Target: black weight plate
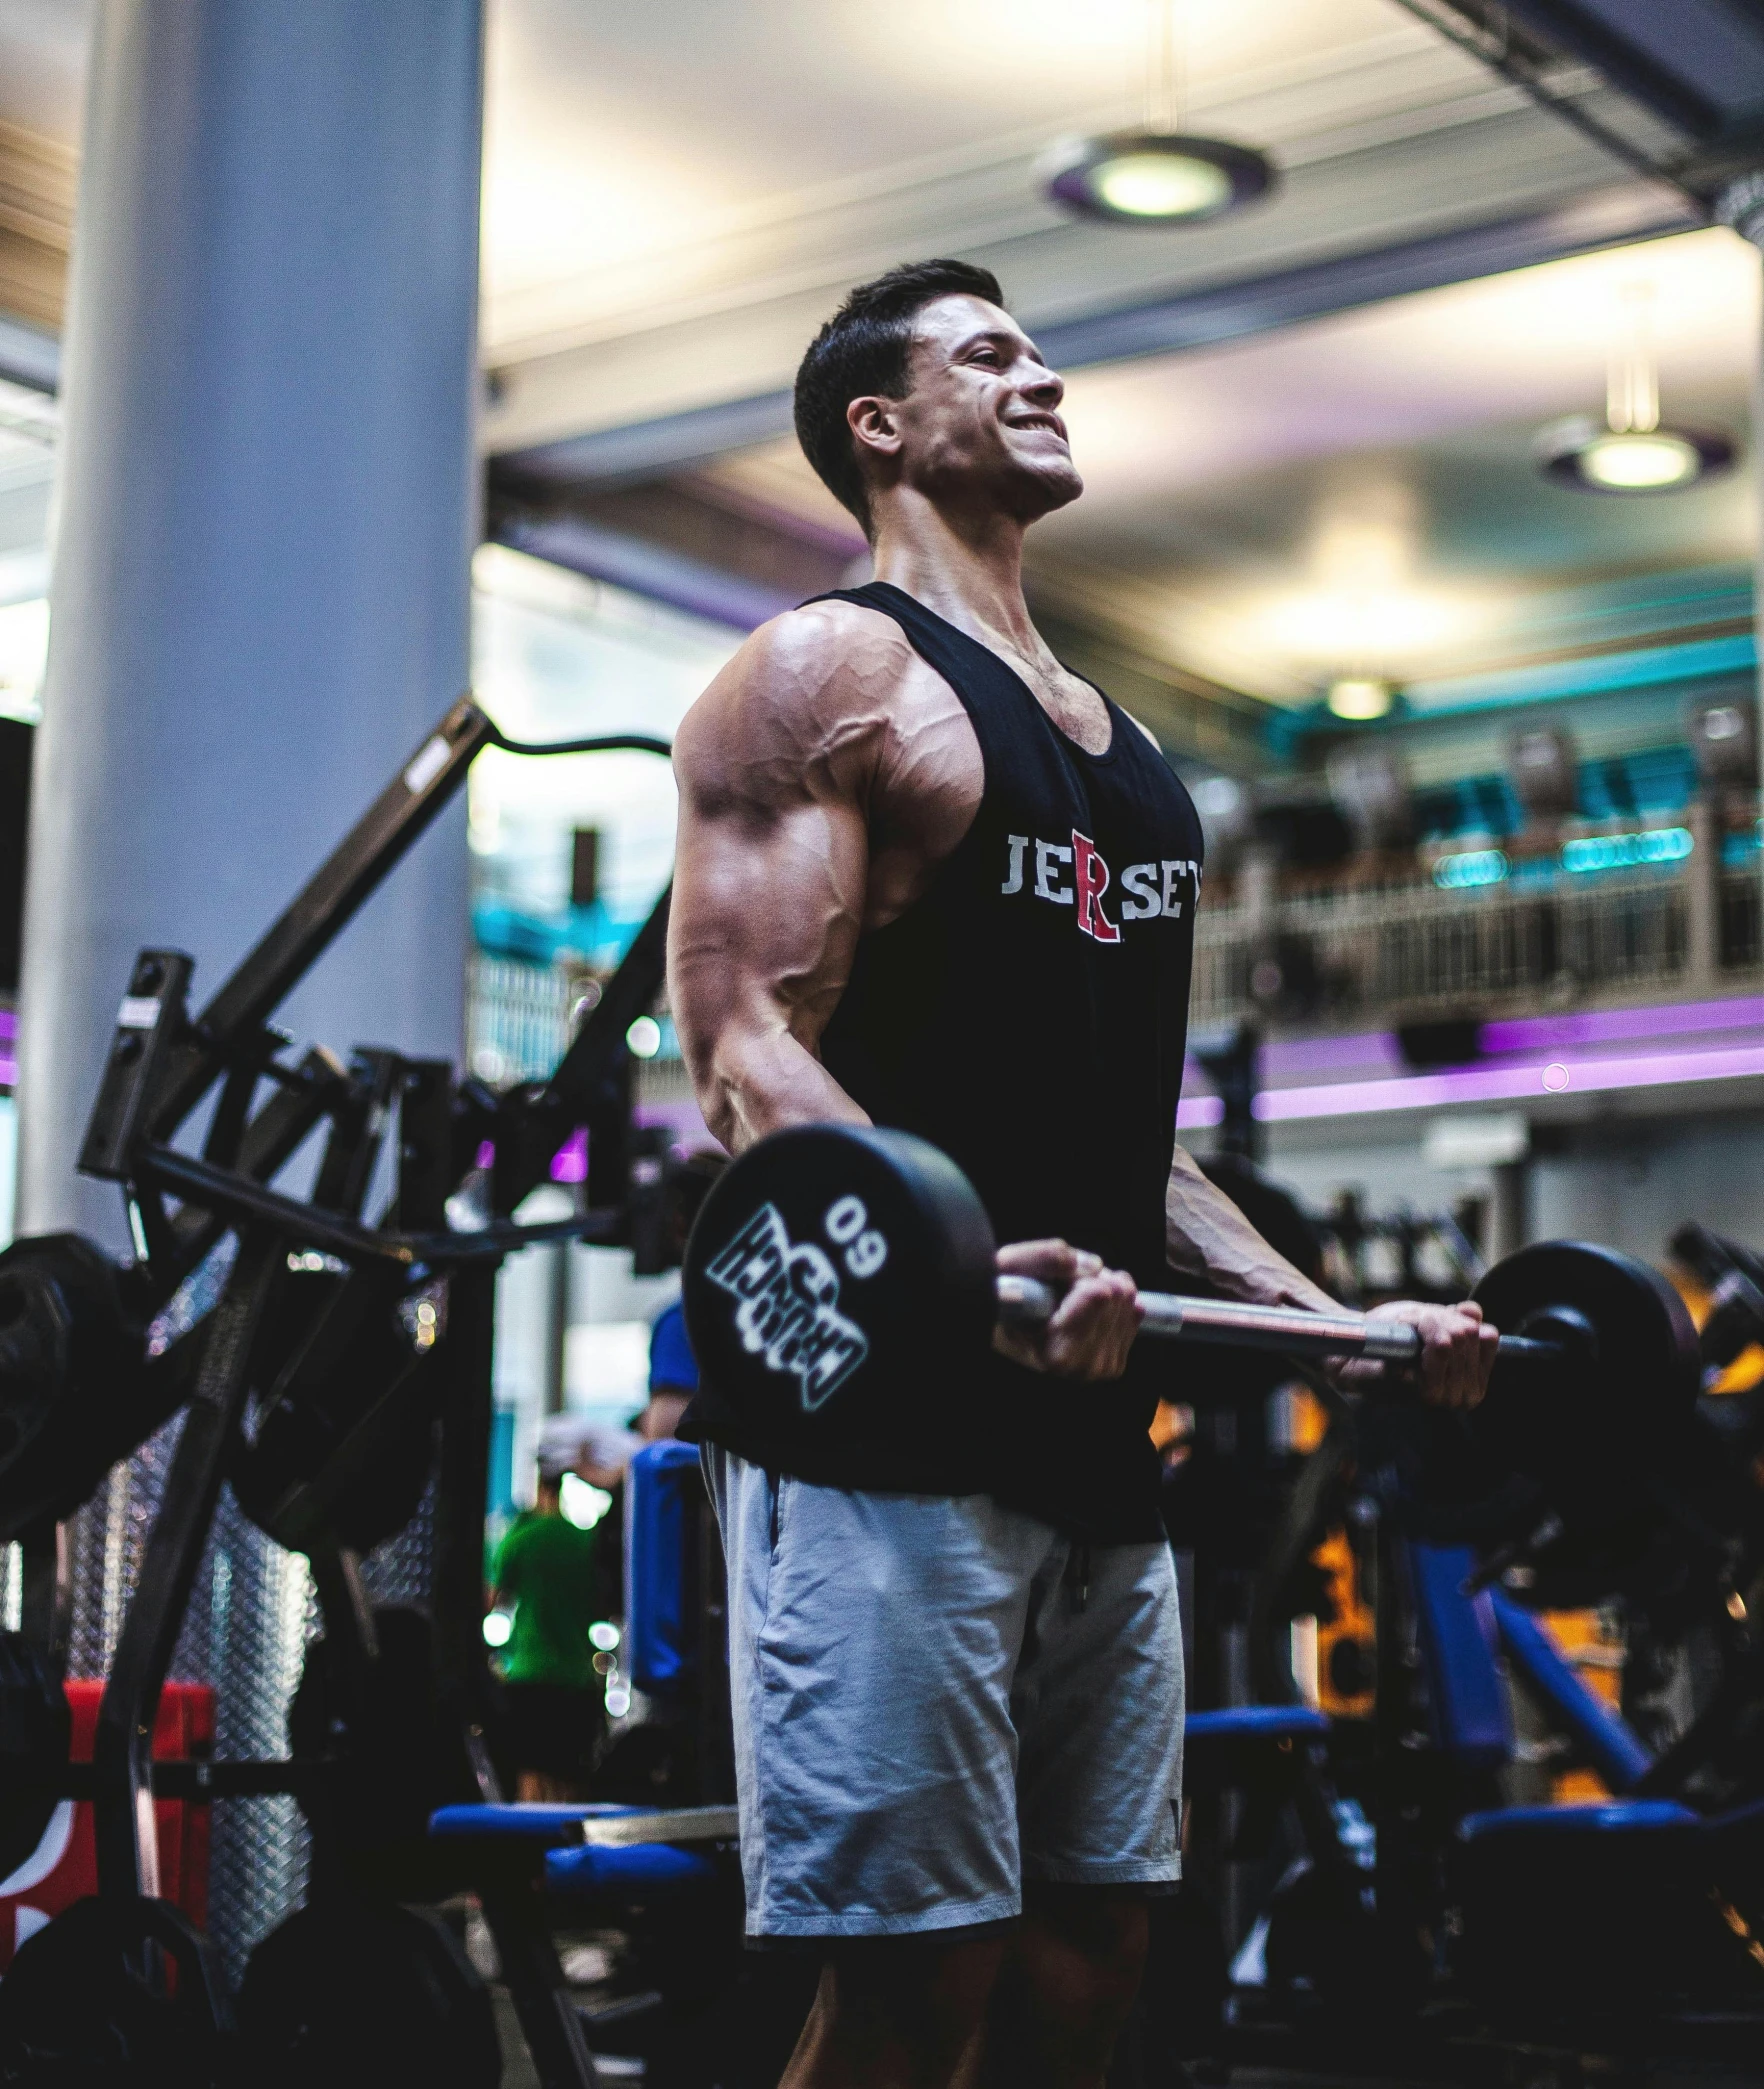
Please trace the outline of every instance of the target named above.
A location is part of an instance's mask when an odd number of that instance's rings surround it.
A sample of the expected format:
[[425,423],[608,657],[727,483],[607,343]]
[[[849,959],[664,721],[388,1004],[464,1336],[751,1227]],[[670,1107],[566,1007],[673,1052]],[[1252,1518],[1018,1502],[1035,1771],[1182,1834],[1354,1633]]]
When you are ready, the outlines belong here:
[[65,1692],[36,1648],[21,1633],[0,1633],[0,1877],[10,1876],[38,1847],[60,1797],[60,1783],[69,1753],[70,1717]]
[[140,1320],[132,1308],[129,1276],[98,1247],[77,1234],[26,1237],[0,1252],[0,1473],[10,1490],[21,1488],[28,1469],[32,1493],[42,1493],[58,1515],[80,1504],[113,1459],[138,1439],[129,1431],[136,1412],[145,1358]]
[[995,1316],[995,1241],[984,1208],[966,1178],[939,1149],[900,1131],[827,1125],[790,1129],[762,1140],[732,1164],[708,1194],[689,1241],[683,1268],[683,1299],[690,1336],[705,1382],[757,1439],[810,1446],[892,1441],[926,1415],[987,1349]]
[[[325,1519],[327,1531],[350,1549],[363,1553],[405,1527],[421,1499],[433,1462],[433,1404],[438,1384],[427,1372],[432,1353],[414,1351],[397,1321],[398,1292],[364,1298],[361,1312],[351,1312],[345,1340],[328,1342],[327,1315],[358,1303],[346,1297],[344,1282],[329,1272],[293,1271],[276,1299],[276,1318],[261,1353],[290,1363],[274,1393],[234,1444],[228,1476],[245,1513],[279,1543],[299,1551],[312,1541],[309,1529],[284,1527],[279,1514],[285,1502],[320,1479],[346,1445],[363,1461],[359,1477],[332,1502]],[[399,1397],[419,1374],[425,1374],[409,1399]]]
[[232,2024],[227,1993],[205,1939],[168,1902],[91,1896],[73,1904],[21,1945],[0,1987],[0,2084],[13,2089],[187,2089],[210,2089],[220,2078]]
[[1559,1365],[1520,1361],[1497,1367],[1486,1399],[1465,1427],[1476,1460],[1487,1470],[1534,1479],[1545,1507],[1563,1519],[1563,1537],[1538,1556],[1540,1583],[1585,1590],[1603,1579],[1615,1585],[1646,1551],[1648,1535],[1660,1519],[1660,1489],[1686,1454],[1702,1374],[1696,1335],[1680,1297],[1659,1273],[1615,1250],[1568,1241],[1523,1248],[1488,1271],[1474,1294],[1488,1319],[1505,1333],[1551,1338],[1564,1312],[1591,1327],[1591,1344],[1571,1348]]
[[428,1815],[450,1796],[447,1730],[437,1706],[433,1625],[426,1614],[409,1606],[379,1606],[372,1611],[379,1656],[364,1667],[359,1698],[354,1701],[324,1636],[308,1642],[301,1678],[287,1714],[290,1752],[301,1757],[335,1756],[336,1774],[308,1806],[319,1808],[314,1830],[334,1836],[351,1865],[369,1865],[388,1852],[426,1848]]
[[407,2082],[429,2089],[495,2089],[502,2079],[502,2060],[491,1998],[456,1939],[439,1919],[411,1907],[365,1900],[323,1898],[292,1916],[255,1947],[248,1964],[237,2003],[246,2064],[242,2075],[257,2089],[384,2089]]

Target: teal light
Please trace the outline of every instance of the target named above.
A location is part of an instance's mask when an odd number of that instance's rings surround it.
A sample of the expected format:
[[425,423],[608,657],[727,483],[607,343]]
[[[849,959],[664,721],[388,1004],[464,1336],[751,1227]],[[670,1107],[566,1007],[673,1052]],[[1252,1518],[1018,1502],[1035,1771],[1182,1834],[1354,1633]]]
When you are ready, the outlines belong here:
[[1493,848],[1443,856],[1434,865],[1433,878],[1437,887],[1452,890],[1491,885],[1504,881],[1509,875],[1509,862],[1503,851]]
[[1681,861],[1689,857],[1694,847],[1693,835],[1686,827],[1672,827],[1641,832],[1580,838],[1566,842],[1561,853],[1562,868],[1571,873],[1586,873]]

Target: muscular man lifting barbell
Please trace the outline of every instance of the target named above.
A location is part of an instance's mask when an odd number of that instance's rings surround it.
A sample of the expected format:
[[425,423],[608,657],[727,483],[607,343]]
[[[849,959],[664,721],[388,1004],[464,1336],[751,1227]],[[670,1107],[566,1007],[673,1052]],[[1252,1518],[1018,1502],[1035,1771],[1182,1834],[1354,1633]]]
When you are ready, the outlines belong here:
[[[785,2083],[939,2084],[971,2081],[1006,1947],[1021,2006],[996,2013],[1029,2033],[1015,2078],[1099,2085],[1144,1954],[1144,1898],[1175,1880],[1183,1683],[1173,1564],[1158,1523],[1157,1464],[1147,1433],[1159,1386],[1138,1331],[1140,1296],[1177,1268],[1242,1301],[1336,1313],[1336,1304],[1273,1251],[1173,1143],[1203,842],[1192,804],[1146,731],[1054,656],[1032,625],[1019,584],[1024,530],[1082,491],[1058,411],[1063,390],[982,269],[933,261],[857,289],[807,352],[796,382],[796,425],[809,460],[873,542],[877,581],[808,604],[755,632],[689,715],[675,744],[682,805],[670,954],[671,1005],[706,1121],[737,1154],[779,1128],[818,1122],[899,1127],[939,1146],[973,1181],[999,1239],[998,1269],[1059,1293],[1050,1318],[1005,1317],[973,1353],[968,1400],[929,1400],[951,1356],[931,1309],[898,1374],[903,1427],[816,1439],[767,1430],[708,1378],[696,1410],[728,1560],[734,1712],[749,1927],[759,1939],[816,1939],[827,1953],[819,1997]],[[1494,1346],[1477,1310],[1408,1303],[1381,1312],[1418,1330],[1425,1396],[1458,1407],[1481,1398]],[[881,1233],[829,1203],[822,1263],[874,1269]]]

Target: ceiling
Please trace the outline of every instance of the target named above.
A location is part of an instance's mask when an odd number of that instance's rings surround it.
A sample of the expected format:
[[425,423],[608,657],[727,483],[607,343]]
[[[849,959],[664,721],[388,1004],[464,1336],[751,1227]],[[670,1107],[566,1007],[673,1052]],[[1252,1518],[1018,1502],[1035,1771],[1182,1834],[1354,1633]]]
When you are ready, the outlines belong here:
[[[1661,238],[1700,221],[1692,200],[1634,168],[1745,130],[1740,97],[1699,127],[1671,97],[1613,88],[1608,28],[1635,0],[1522,0],[1524,80],[1491,69],[1490,0],[1182,0],[1188,122],[1270,148],[1283,177],[1271,202],[1211,226],[1166,231],[1073,224],[1043,200],[1035,160],[1056,136],[1136,120],[1145,96],[1147,0],[771,0],[737,9],[702,0],[490,0],[482,254],[485,423],[506,539],[550,530],[552,555],[665,596],[720,586],[718,614],[750,619],[861,567],[863,545],[785,439],[789,378],[804,341],[852,279],[913,253],[954,250],[997,268],[1019,313],[1073,376],[1069,410],[1087,496],[1037,532],[1031,564],[1037,611],[1062,645],[1154,716],[1170,744],[1228,762],[1258,758],[1268,718],[1309,706],[1328,677],[1355,667],[1434,687],[1731,619],[1755,535],[1742,476],[1666,500],[1598,502],[1543,483],[1528,458],[1540,422],[1600,406],[1612,319],[1631,283],[1651,284],[1666,412],[1743,436],[1759,322],[1756,256],[1724,230]],[[52,327],[68,234],[90,0],[0,0],[0,311]],[[1704,97],[1723,80],[1722,41],[1748,0],[1688,0]]]
[[[1351,671],[1428,684],[1440,708],[1461,679],[1525,670],[1558,657],[1695,637],[1750,617],[1748,569],[1756,546],[1755,495],[1743,469],[1676,495],[1624,500],[1581,495],[1543,479],[1530,454],[1540,425],[1603,407],[1608,347],[1644,291],[1667,416],[1746,440],[1761,320],[1758,257],[1730,231],[1715,228],[1448,287],[1215,347],[1073,372],[1065,408],[1086,494],[1031,534],[1028,582],[1042,620],[1176,686],[1204,686],[1214,701],[1312,707],[1329,679]],[[806,546],[797,583],[829,585],[865,549],[854,525],[814,478],[791,439],[774,439],[673,480],[674,496],[766,518]],[[655,536],[669,533],[655,489],[602,496],[594,512]]]
[[[1392,0],[1181,0],[1187,121],[1269,147],[1283,170],[1280,193],[1243,219],[1180,231],[1075,226],[1044,200],[1034,163],[1059,135],[1137,119],[1145,105],[1148,0],[896,0],[779,0],[738,8],[703,0],[489,0],[483,232],[483,349],[496,380],[484,423],[488,447],[504,451],[760,398],[785,388],[803,339],[847,283],[908,253],[953,250],[994,262],[1036,324],[1069,324],[1194,290],[1607,200],[1598,238],[1683,217],[1682,201],[1632,171]],[[0,225],[65,253],[91,0],[0,0]],[[1632,133],[1667,134],[1575,61],[1557,82],[1579,109],[1621,111]],[[43,324],[53,285],[14,291],[10,308]]]
[[1646,286],[1668,415],[1743,438],[1760,326],[1758,256],[1723,228],[1437,290],[1215,350],[1078,373],[1070,411],[1088,488],[1084,502],[1038,530],[1033,565],[1041,590],[1071,599],[1089,615],[1127,618],[1152,649],[1229,685],[1277,700],[1308,700],[1331,675],[1365,671],[1403,681],[1488,671],[1547,651],[1562,592],[1639,573],[1749,561],[1755,544],[1754,497],[1739,473],[1674,496],[1624,500],[1586,496],[1543,479],[1530,453],[1540,423],[1604,407],[1607,346],[1625,327],[1625,292]]

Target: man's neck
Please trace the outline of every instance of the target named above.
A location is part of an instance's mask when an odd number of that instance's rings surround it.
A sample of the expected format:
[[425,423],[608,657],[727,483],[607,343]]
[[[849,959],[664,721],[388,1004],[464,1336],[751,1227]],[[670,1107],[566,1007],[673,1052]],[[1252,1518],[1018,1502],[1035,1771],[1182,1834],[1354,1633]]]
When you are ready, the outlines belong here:
[[946,514],[915,493],[902,489],[893,490],[876,513],[875,578],[900,588],[969,635],[988,643],[1002,638],[1021,651],[1033,654],[1045,650],[1028,612],[1020,579],[1024,525],[1013,517],[993,514],[972,523]]

